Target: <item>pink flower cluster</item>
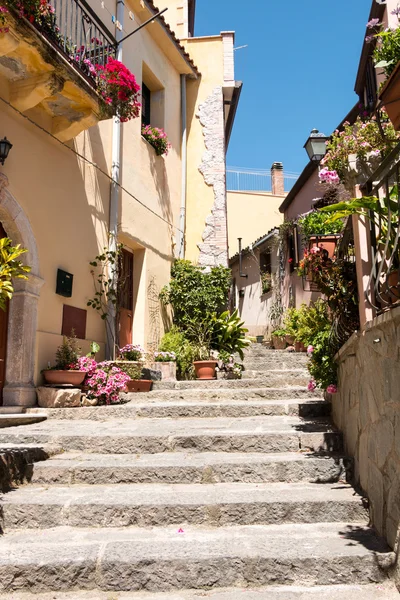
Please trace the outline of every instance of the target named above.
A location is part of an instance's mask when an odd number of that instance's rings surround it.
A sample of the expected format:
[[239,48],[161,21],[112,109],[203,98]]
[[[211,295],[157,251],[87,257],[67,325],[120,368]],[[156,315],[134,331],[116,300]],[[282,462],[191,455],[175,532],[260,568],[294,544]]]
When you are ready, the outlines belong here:
[[335,170],[331,171],[327,168],[323,168],[319,173],[319,177],[321,182],[332,183],[339,183],[340,180],[338,175],[336,171]]
[[119,117],[121,122],[125,122],[131,119],[139,116],[141,104],[138,100],[140,88],[136,81],[135,77],[123,63],[110,57],[106,65],[96,65],[98,76],[98,89],[104,100],[113,110],[114,114]]
[[331,394],[337,393],[337,386],[335,384],[331,384],[327,387],[326,391]]
[[[0,23],[1,25],[5,25],[6,21],[6,16],[9,12],[9,10],[4,6],[0,6]],[[0,27],[0,33],[8,33],[9,31],[9,27]]]
[[88,375],[85,380],[85,384],[88,389],[87,393],[89,398],[96,398],[101,402],[108,404],[119,402],[119,393],[125,390],[127,382],[130,380],[130,377],[120,369],[114,366],[110,366],[107,362],[97,363],[96,369],[88,372]]
[[307,386],[307,390],[309,391],[313,391],[315,390],[317,386],[316,382],[312,379],[313,380],[310,380]]
[[155,149],[157,156],[167,155],[171,145],[168,141],[167,135],[163,129],[148,125],[142,127],[142,135]]

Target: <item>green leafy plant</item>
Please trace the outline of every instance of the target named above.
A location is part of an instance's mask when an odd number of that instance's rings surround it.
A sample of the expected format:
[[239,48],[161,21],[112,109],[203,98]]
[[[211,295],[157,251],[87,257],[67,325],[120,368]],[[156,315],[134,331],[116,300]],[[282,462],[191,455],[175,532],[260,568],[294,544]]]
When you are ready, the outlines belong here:
[[185,335],[177,326],[173,326],[170,331],[165,334],[162,339],[159,348],[160,352],[170,352],[176,354],[177,372],[178,379],[193,379],[194,375],[193,367],[194,353],[194,348],[192,343],[187,339]]
[[25,266],[19,259],[20,256],[28,250],[20,247],[20,245],[13,246],[10,238],[2,238],[0,241],[0,307],[4,312],[7,306],[7,302],[11,299],[14,292],[14,289],[12,281],[13,278],[22,279],[28,279],[28,274],[31,269],[29,266]]
[[248,331],[238,315],[238,311],[236,310],[231,314],[227,310],[219,316],[215,316],[212,325],[212,347],[219,352],[223,351],[232,354],[238,353],[243,361],[244,355],[243,350],[250,345],[250,341],[246,338],[246,334]]
[[272,283],[273,285],[272,278],[272,274],[268,272],[262,272],[261,275],[261,279],[262,293],[265,294],[269,293],[272,289]]
[[193,349],[193,361],[205,361],[210,360],[211,356],[212,345],[214,329],[214,324],[212,319],[208,317],[202,321],[193,321],[189,323],[186,332],[186,334],[192,345]]
[[171,305],[173,312],[174,324],[184,331],[195,322],[201,323],[211,315],[215,313],[219,314],[226,310],[231,282],[231,270],[222,266],[214,267],[208,273],[201,267],[193,265],[189,260],[176,260],[171,269],[171,280],[169,286],[164,287],[160,294],[160,298],[164,305]]
[[332,221],[327,215],[322,212],[315,210],[302,217],[298,220],[304,238],[308,241],[311,236],[316,235],[336,234],[341,232],[343,228],[343,221],[341,220]]
[[78,345],[77,339],[75,335],[73,329],[71,337],[64,336],[63,339],[62,344],[57,348],[55,358],[55,369],[62,370],[76,369],[81,349]]
[[115,366],[121,371],[127,375],[133,380],[140,380],[142,377],[142,365],[138,364],[129,364],[123,361],[116,361],[110,364],[113,366]]
[[97,311],[102,319],[106,320],[109,312],[110,304],[116,307],[118,300],[118,291],[120,283],[122,244],[118,244],[115,251],[104,246],[103,253],[96,256],[94,260],[89,263],[92,268],[91,271],[95,290],[94,297],[87,301],[87,305]]
[[88,358],[92,358],[94,359],[96,354],[100,351],[100,345],[96,342],[92,341],[90,347],[90,352],[85,356]]
[[[376,38],[377,43],[373,52],[373,56],[376,68],[382,68],[385,75],[389,77],[396,67],[400,59],[400,27],[384,29],[382,23],[377,19],[373,19],[366,25],[370,31],[365,40],[369,43]],[[397,15],[398,21],[400,20],[400,11],[398,7],[391,13]]]
[[286,337],[287,333],[288,334],[287,330],[283,329],[276,329],[274,330],[273,330],[271,335],[277,337]]
[[293,336],[296,340],[299,327],[300,310],[293,308],[288,308],[284,316],[284,328],[287,334]]

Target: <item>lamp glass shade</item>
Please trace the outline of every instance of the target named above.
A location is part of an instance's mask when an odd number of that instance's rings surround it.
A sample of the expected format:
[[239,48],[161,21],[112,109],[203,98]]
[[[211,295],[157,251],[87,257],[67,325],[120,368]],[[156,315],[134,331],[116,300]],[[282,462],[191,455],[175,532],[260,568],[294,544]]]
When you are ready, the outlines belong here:
[[324,157],[326,153],[326,142],[329,138],[324,135],[323,133],[319,133],[317,129],[313,129],[304,147],[306,150],[310,160],[316,161],[320,161]]
[[4,162],[8,156],[9,152],[12,147],[12,145],[10,141],[5,137],[0,141],[0,163],[4,165]]

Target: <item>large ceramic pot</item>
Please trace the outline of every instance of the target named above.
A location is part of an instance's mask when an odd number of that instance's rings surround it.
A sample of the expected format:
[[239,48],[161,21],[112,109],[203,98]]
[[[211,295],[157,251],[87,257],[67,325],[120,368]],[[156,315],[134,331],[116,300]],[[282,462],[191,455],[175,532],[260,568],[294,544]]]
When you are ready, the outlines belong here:
[[127,393],[128,392],[148,392],[151,390],[152,384],[153,382],[150,380],[129,380],[126,384]]
[[155,362],[149,363],[150,370],[157,371],[161,373],[161,381],[176,381],[176,362],[169,361],[167,362]]
[[196,361],[193,363],[195,370],[196,378],[200,380],[206,380],[215,379],[215,370],[218,363],[214,360],[210,360],[208,361]]
[[46,383],[54,385],[68,385],[79,386],[84,380],[86,375],[86,371],[70,370],[50,370],[52,369],[43,371],[44,378]]
[[285,336],[274,336],[273,334],[272,339],[272,341],[274,349],[279,350],[284,350],[286,347],[286,340]]

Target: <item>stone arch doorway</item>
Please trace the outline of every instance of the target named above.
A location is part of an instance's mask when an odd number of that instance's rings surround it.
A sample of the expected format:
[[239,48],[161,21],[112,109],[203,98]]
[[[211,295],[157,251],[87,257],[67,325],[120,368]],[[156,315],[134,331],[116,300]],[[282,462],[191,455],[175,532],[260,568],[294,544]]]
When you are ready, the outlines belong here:
[[14,244],[20,244],[29,251],[20,258],[32,268],[28,280],[15,280],[14,285],[14,294],[10,303],[7,330],[7,340],[5,374],[5,383],[3,391],[3,404],[9,406],[31,406],[36,404],[36,392],[33,380],[34,376],[38,301],[41,288],[44,282],[39,273],[39,262],[36,241],[29,221],[21,206],[7,189],[8,185],[8,178],[0,172],[0,221]]

